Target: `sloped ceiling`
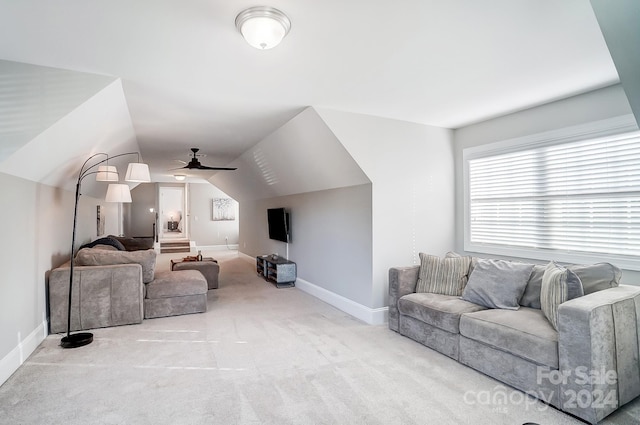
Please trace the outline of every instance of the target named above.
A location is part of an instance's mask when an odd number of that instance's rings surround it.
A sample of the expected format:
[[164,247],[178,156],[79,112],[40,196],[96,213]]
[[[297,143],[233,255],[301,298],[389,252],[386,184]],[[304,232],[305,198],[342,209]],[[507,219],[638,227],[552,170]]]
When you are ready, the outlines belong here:
[[449,128],[453,128],[618,83],[617,73],[588,0],[375,0],[274,0],[268,3],[289,15],[293,28],[280,45],[268,51],[255,50],[244,41],[234,25],[235,16],[244,9],[257,4],[252,0],[63,0],[0,0],[0,55],[3,59],[120,77],[140,148],[155,174],[172,181],[173,159],[188,160],[190,147],[200,147],[208,165],[226,165],[310,106]]
[[[0,160],[0,172],[37,182],[70,190],[75,190],[75,183],[82,164],[93,154],[103,152],[111,156],[127,152],[139,152],[138,146],[120,80],[115,78],[57,70],[22,64],[13,64],[4,62],[4,70],[19,69],[21,74],[34,76],[27,83],[20,85],[12,97],[15,103],[10,109],[15,113],[24,110],[23,120],[9,120],[10,131],[2,134],[3,156]],[[107,185],[95,183],[94,178],[85,178],[82,193],[103,198]],[[121,173],[126,172],[126,164],[137,160],[137,156],[127,156],[108,163],[117,166]],[[99,155],[90,165],[105,158]],[[5,144],[5,137],[14,142]],[[24,103],[24,109],[16,106]]]
[[117,78],[86,73],[0,60],[0,163],[20,148],[114,81]]
[[369,179],[314,109],[309,107],[229,164],[239,170],[218,172],[209,181],[237,200],[262,199],[370,183]]
[[614,5],[610,0],[590,0],[621,81],[637,122],[640,126],[640,51],[638,47],[640,40],[640,0],[617,0]]

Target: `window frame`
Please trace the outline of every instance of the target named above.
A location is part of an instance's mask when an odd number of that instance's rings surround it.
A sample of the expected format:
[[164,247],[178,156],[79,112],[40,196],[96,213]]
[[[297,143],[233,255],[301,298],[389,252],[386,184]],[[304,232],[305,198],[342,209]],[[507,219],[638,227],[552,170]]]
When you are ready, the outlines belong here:
[[550,261],[555,260],[567,263],[580,263],[611,262],[617,266],[629,270],[640,270],[640,258],[625,257],[598,253],[580,253],[531,248],[513,248],[515,247],[472,243],[470,239],[470,205],[469,162],[475,159],[510,153],[525,150],[568,143],[583,140],[609,136],[638,131],[638,126],[633,115],[625,115],[598,121],[501,141],[463,149],[462,155],[463,171],[464,248],[465,252],[495,255],[507,257]]

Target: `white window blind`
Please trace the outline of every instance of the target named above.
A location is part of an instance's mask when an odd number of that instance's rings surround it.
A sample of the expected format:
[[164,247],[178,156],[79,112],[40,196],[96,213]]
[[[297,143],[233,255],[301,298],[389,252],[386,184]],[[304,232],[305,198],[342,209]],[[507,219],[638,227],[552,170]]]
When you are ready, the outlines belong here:
[[640,131],[615,136],[550,145],[543,145],[518,151],[469,159],[467,164],[468,186],[468,242],[475,247],[501,247],[506,249],[543,251],[547,253],[571,253],[592,255],[596,258],[623,258],[633,261],[640,260]]

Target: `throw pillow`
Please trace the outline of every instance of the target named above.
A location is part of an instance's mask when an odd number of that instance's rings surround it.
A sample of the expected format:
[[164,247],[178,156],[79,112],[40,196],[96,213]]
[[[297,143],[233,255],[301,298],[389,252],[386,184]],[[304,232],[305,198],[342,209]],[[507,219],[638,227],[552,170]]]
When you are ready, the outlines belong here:
[[478,259],[464,291],[461,299],[490,308],[516,310],[520,307],[519,302],[524,292],[533,268],[533,264],[520,263],[494,259]]
[[144,283],[149,283],[154,279],[156,260],[156,254],[155,250],[135,251],[111,251],[89,248],[84,248],[77,253],[75,259],[75,264],[79,266],[95,266],[125,264],[140,264],[142,268],[142,277]]
[[609,263],[596,263],[598,264],[586,265],[571,265],[566,267],[576,274],[581,280],[585,295],[602,290],[618,286],[621,278],[621,270],[617,267]]
[[421,262],[417,284],[416,288],[416,292],[425,292],[446,295],[455,295],[460,296],[467,282],[469,266],[471,261],[471,257],[464,257],[442,258],[423,253],[419,254]]
[[106,237],[100,238],[88,243],[81,246],[80,249],[87,248],[91,248],[97,245],[108,245],[112,246],[118,250],[124,251],[126,249],[121,242],[111,235]]
[[540,300],[540,296],[542,281],[546,265],[540,265],[536,264],[533,268],[528,282],[523,295],[519,302],[521,306],[532,308],[540,310],[541,309]]
[[582,284],[578,276],[573,272],[564,267],[559,265],[552,261],[546,267],[542,280],[540,300],[542,312],[556,330],[558,330],[558,309],[561,304],[571,299],[584,295]]

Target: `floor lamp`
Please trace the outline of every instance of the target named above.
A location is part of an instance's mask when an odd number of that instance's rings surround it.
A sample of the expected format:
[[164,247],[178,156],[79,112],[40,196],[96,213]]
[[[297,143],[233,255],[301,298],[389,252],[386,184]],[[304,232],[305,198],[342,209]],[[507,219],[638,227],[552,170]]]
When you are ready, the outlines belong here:
[[[147,164],[139,163],[139,152],[130,152],[110,157],[107,153],[98,153],[91,156],[84,162],[80,170],[76,186],[71,251],[67,327],[67,335],[61,339],[60,345],[64,348],[75,348],[90,344],[93,340],[93,334],[86,332],[71,334],[71,321],[72,295],[74,268],[74,257],[78,204],[81,193],[81,184],[83,179],[90,175],[96,174],[96,181],[111,182],[117,182],[109,184],[105,198],[105,202],[132,202],[131,196],[128,184],[118,184],[119,178],[116,167],[108,165],[109,160],[129,155],[138,155],[138,163],[129,163],[125,180],[131,182],[150,182],[150,176]],[[99,161],[89,165],[99,157],[107,157]]]

